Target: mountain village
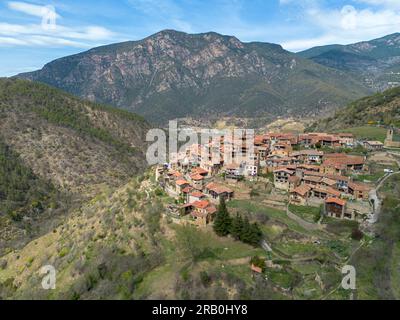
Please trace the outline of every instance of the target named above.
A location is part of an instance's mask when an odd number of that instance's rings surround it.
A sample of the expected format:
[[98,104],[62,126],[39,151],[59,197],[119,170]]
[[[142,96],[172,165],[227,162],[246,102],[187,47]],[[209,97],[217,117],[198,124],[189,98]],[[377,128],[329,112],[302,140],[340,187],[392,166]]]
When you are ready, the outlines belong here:
[[[192,145],[182,152],[171,155],[171,162],[156,168],[156,179],[167,194],[175,199],[177,205],[170,207],[171,216],[179,223],[190,223],[204,228],[214,220],[221,197],[226,201],[238,198],[243,199],[243,191],[247,185],[263,181],[272,186],[271,199],[264,201],[274,207],[282,208],[289,205],[299,206],[320,207],[322,216],[348,220],[365,221],[371,218],[374,212],[374,199],[370,196],[376,185],[370,181],[360,181],[356,177],[370,174],[368,156],[381,153],[386,145],[378,141],[362,141],[347,133],[307,133],[303,134],[281,133],[267,133],[254,136],[253,145],[249,149],[249,141],[244,137],[238,141],[233,138],[214,141],[201,145]],[[227,165],[224,160],[226,152],[233,153]],[[388,174],[392,173],[392,169],[380,169],[383,173],[381,178]],[[393,136],[393,130],[389,130],[387,141]],[[220,156],[212,157],[213,152]]]

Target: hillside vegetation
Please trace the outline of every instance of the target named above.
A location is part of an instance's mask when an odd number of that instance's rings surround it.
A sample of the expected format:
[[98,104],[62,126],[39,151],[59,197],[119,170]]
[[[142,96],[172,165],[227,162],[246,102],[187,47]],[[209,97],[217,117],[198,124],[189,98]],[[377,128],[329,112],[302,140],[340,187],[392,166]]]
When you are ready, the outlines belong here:
[[[92,299],[185,299],[278,298],[283,296],[274,292],[268,284],[257,285],[251,280],[248,262],[251,256],[264,251],[229,239],[218,238],[211,232],[171,224],[161,218],[169,199],[160,194],[152,177],[145,176],[133,179],[123,186],[113,190],[106,190],[78,209],[74,210],[67,219],[53,230],[33,241],[20,250],[14,250],[0,258],[0,297],[4,299]],[[42,290],[40,268],[49,264],[57,269],[57,279],[56,290]],[[227,270],[215,271],[221,269],[221,264],[227,264]],[[243,279],[237,275],[239,270],[246,275]]]
[[131,113],[83,101],[58,90],[45,85],[22,80],[0,80],[0,136],[11,149],[18,154],[28,167],[37,175],[52,182],[57,186],[75,193],[88,193],[93,186],[102,183],[109,185],[117,185],[125,179],[135,174],[145,167],[144,154],[145,134],[149,126],[142,118]]
[[107,187],[120,186],[146,167],[144,156],[144,138],[149,125],[140,117],[130,113],[80,100],[61,91],[44,85],[22,80],[0,79],[0,233],[1,237],[0,252],[23,244],[35,237],[48,231],[61,221],[68,212]]
[[[362,127],[379,124],[386,126],[393,126],[400,127],[400,86],[368,97],[366,97],[349,104],[347,107],[336,111],[335,115],[313,124],[313,126],[309,129],[319,131],[330,131],[346,129],[357,127]],[[371,130],[375,130],[373,126]]]

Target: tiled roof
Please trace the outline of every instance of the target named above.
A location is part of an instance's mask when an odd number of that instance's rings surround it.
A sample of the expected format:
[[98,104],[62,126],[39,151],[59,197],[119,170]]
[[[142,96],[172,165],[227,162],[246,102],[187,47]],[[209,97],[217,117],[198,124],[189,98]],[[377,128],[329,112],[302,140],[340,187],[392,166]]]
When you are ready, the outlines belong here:
[[317,182],[317,183],[321,181],[322,179],[321,177],[313,176],[304,176],[303,179],[304,181],[308,181]]
[[201,175],[205,175],[208,174],[208,171],[200,167],[199,167],[192,169],[192,173]]
[[190,186],[186,187],[181,191],[184,193],[189,193],[194,189]]
[[204,177],[202,175],[198,174],[193,174],[195,175],[191,175],[191,179],[195,181],[199,181],[204,180]]
[[301,195],[301,196],[305,196],[306,194],[312,190],[311,187],[310,187],[306,185],[302,185],[298,187],[293,190],[294,193],[297,193]]
[[202,201],[197,201],[193,203],[193,205],[195,208],[202,209],[206,209],[209,205],[210,207],[210,202],[206,200],[200,200]]
[[357,191],[370,191],[372,188],[369,186],[365,184],[356,183],[352,182],[349,183],[349,188],[350,188]]
[[339,191],[329,187],[325,188],[314,188],[313,190],[323,193],[325,193],[329,195],[333,195],[334,196],[339,197],[341,196],[341,192],[339,192]]
[[190,195],[197,198],[205,197],[205,196],[202,192],[198,191],[195,191],[190,194]]
[[329,186],[331,186],[336,185],[336,181],[328,178],[326,177],[324,177],[321,181],[321,183],[323,183]]
[[217,183],[211,183],[207,185],[206,188],[207,189],[214,192],[218,194],[227,193],[232,193],[234,192],[230,189],[224,186],[216,184]]
[[335,198],[329,198],[324,202],[329,203],[334,203],[339,205],[342,206],[346,205],[346,201],[341,199]]
[[184,180],[177,180],[176,183],[178,186],[182,186],[188,184],[189,186],[190,183],[188,181]]

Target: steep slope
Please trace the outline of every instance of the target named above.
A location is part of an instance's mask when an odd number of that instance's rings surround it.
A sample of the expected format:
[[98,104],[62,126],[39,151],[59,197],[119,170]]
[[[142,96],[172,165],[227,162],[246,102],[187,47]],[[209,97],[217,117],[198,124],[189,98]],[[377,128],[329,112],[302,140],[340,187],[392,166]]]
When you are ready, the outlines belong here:
[[2,166],[0,173],[0,231],[1,239],[0,250],[20,244],[36,235],[49,229],[57,216],[67,213],[70,208],[89,198],[106,187],[119,186],[146,167],[144,155],[145,145],[145,134],[149,126],[143,119],[133,114],[83,101],[46,85],[20,80],[0,79],[0,162]]
[[[50,232],[23,247],[0,257],[0,298],[5,299],[139,299],[221,299],[243,298],[252,299],[281,298],[285,295],[273,291],[272,287],[260,277],[250,278],[249,262],[252,255],[264,251],[236,242],[232,239],[222,239],[214,235],[212,231],[199,230],[193,227],[184,227],[169,223],[161,217],[169,200],[162,194],[151,176],[143,176],[132,180],[122,187],[102,193],[85,205],[74,211],[65,221]],[[43,290],[41,284],[43,276],[40,272],[43,265],[53,265],[57,272],[56,290]],[[221,265],[229,266],[231,263],[244,269],[250,279],[246,282],[232,272],[216,271],[221,269]],[[228,261],[231,255],[235,261]],[[230,253],[226,259],[228,248]]]
[[350,104],[345,108],[337,111],[334,116],[314,124],[312,128],[318,131],[323,130],[333,130],[364,126],[370,123],[378,123],[383,125],[400,127],[400,87],[398,87],[358,100]]
[[93,49],[87,52],[53,61],[39,71],[18,75],[22,78],[43,82],[65,90],[75,95],[134,111],[144,116],[151,121],[160,122],[178,117],[217,118],[223,115],[234,115],[255,117],[261,115],[312,114],[329,107],[337,107],[367,94],[368,90],[358,82],[343,72],[324,67],[286,51],[277,45],[265,43],[242,43],[237,38],[213,33],[192,35],[168,30],[156,34],[140,41],[122,43]]
[[317,47],[298,53],[298,56],[309,59],[315,62],[328,67],[347,72],[356,77],[358,76],[368,86],[375,90],[387,89],[391,87],[400,85],[400,69],[399,65],[400,59],[400,34],[396,33],[378,39],[347,45],[332,45]]

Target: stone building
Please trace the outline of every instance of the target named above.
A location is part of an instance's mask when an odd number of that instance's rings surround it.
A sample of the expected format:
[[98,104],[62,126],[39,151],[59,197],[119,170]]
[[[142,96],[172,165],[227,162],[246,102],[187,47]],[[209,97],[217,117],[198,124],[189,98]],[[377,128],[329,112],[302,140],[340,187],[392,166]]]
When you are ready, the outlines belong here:
[[396,131],[394,128],[390,128],[387,133],[387,137],[385,141],[385,147],[392,148],[400,148],[400,136]]

